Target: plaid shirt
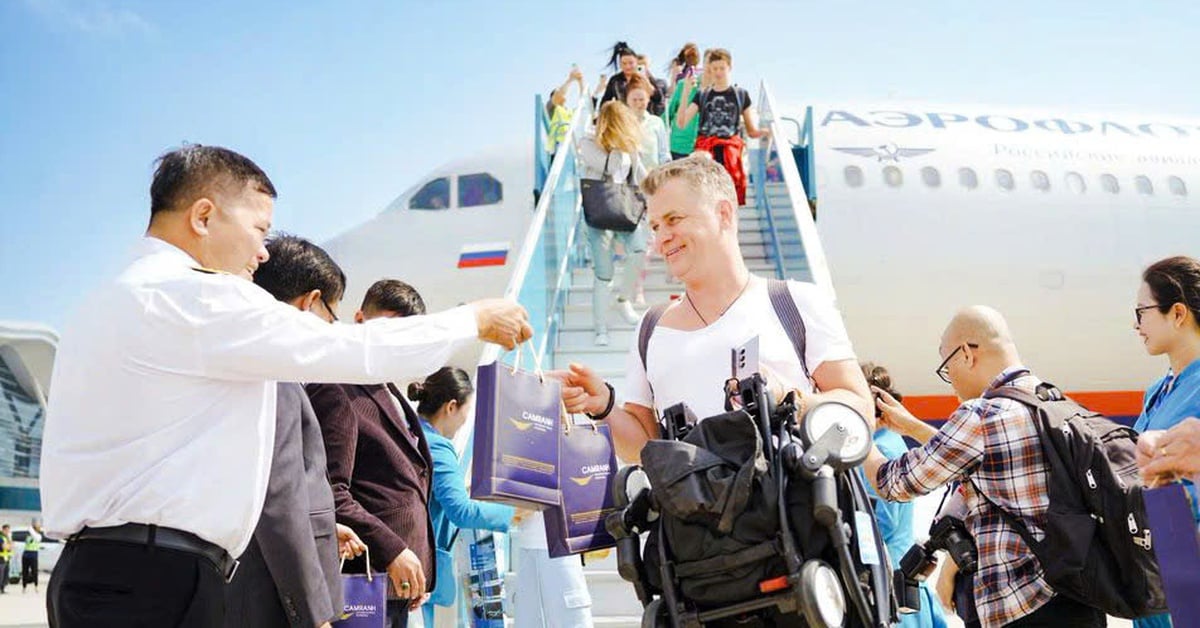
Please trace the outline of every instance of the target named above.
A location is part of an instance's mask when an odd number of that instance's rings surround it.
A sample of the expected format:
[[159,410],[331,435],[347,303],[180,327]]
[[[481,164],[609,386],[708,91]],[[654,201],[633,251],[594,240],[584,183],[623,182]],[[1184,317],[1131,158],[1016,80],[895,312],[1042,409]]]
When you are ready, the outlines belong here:
[[[975,602],[983,628],[998,627],[1028,615],[1051,600],[1055,594],[1045,581],[1042,567],[1020,535],[1003,518],[999,511],[976,491],[981,489],[992,501],[1023,520],[1037,538],[1041,539],[1049,501],[1046,482],[1047,468],[1031,413],[1024,405],[1011,400],[975,398],[962,404],[929,443],[881,466],[877,476],[879,494],[888,501],[907,501],[960,478],[965,481],[966,525],[975,538],[978,551],[978,566],[974,581]],[[988,387],[1013,386],[1032,391],[1040,381],[1023,367],[1011,367],[999,375]]]

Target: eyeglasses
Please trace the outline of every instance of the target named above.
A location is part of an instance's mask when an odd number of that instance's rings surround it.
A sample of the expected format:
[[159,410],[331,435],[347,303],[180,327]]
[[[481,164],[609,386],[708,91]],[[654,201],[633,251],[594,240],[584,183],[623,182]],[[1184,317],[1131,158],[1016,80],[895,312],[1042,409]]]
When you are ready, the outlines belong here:
[[962,350],[964,346],[974,349],[978,349],[980,345],[972,343],[959,344],[960,345],[946,357],[936,370],[935,373],[941,380],[948,384],[952,383],[949,377],[948,366],[950,361],[958,352]]
[[1140,325],[1142,321],[1142,313],[1147,310],[1156,308],[1160,307],[1156,304],[1151,305],[1136,307],[1134,309],[1136,324]]
[[324,296],[320,296],[320,300],[329,314],[332,319],[331,322],[335,323],[339,321],[338,317],[327,301]]

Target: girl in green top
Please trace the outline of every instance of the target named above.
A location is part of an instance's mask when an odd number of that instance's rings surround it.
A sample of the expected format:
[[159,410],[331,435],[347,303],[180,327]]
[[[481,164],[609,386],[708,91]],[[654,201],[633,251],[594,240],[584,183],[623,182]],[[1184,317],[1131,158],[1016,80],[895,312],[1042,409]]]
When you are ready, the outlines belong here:
[[672,63],[672,69],[678,69],[678,74],[673,77],[675,81],[670,100],[666,109],[667,126],[670,130],[670,151],[673,158],[678,159],[688,156],[693,152],[698,132],[699,116],[694,117],[683,129],[677,128],[674,119],[680,101],[690,102],[699,86],[688,87],[685,78],[699,72],[700,53],[696,44],[688,42],[681,50]]

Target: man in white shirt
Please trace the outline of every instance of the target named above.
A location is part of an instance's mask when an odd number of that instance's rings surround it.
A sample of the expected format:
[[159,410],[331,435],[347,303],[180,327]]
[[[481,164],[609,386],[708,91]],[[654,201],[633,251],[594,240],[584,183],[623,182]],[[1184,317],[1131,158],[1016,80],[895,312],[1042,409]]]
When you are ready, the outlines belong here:
[[52,537],[71,538],[57,567],[47,602],[52,626],[220,626],[223,619],[223,586],[251,537],[263,505],[274,437],[276,381],[333,381],[369,383],[417,378],[439,368],[455,349],[478,338],[510,347],[532,335],[524,309],[512,302],[488,299],[430,316],[383,320],[364,325],[332,325],[275,299],[248,280],[268,255],[263,241],[271,225],[275,189],[266,174],[248,158],[223,148],[191,145],[160,157],[151,188],[151,220],[134,259],[117,277],[89,296],[62,336],[54,368],[55,396],[50,400],[44,434],[41,489],[47,531]]
[[802,363],[768,297],[767,282],[749,274],[738,244],[737,194],[731,178],[719,164],[698,155],[670,162],[650,172],[642,183],[655,247],[665,260],[672,275],[683,282],[687,293],[664,310],[646,350],[645,369],[636,339],[627,360],[623,406],[616,405],[616,391],[589,368],[575,363],[560,376],[564,379],[563,395],[568,411],[588,413],[594,420],[608,420],[619,457],[630,462],[639,462],[642,446],[650,439],[660,438],[655,411],[683,401],[701,418],[724,412],[724,382],[730,377],[731,351],[757,335],[760,339],[760,368],[779,400],[785,390],[797,390],[802,409],[830,399],[847,403],[871,420],[874,416],[872,398],[840,318],[829,296],[811,284],[788,282],[789,292],[804,322],[806,352]]

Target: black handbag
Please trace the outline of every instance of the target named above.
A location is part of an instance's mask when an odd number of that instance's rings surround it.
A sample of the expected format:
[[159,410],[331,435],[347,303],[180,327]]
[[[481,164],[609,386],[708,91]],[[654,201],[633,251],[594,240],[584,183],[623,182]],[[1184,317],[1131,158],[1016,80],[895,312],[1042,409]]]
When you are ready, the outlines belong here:
[[606,157],[602,179],[590,179],[584,178],[580,180],[584,218],[587,225],[593,228],[623,232],[635,231],[646,211],[645,203],[633,181],[636,163],[631,163],[629,174],[625,182],[615,182],[608,170],[611,151]]

